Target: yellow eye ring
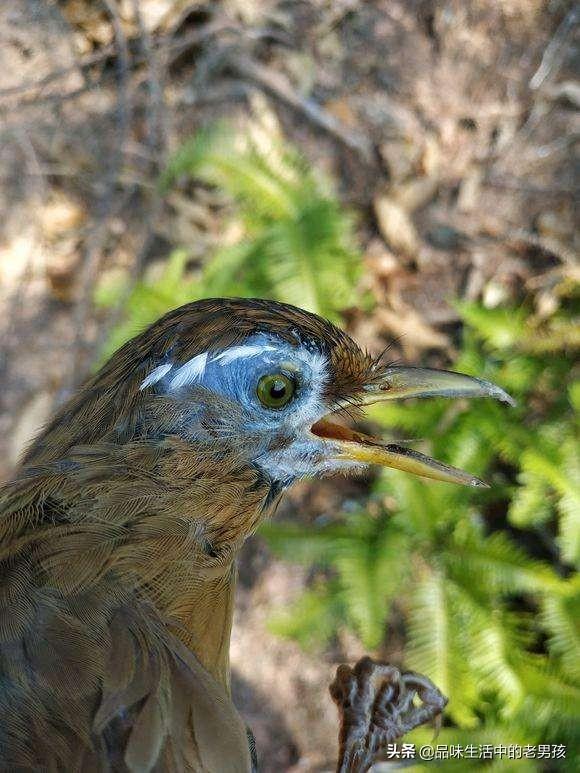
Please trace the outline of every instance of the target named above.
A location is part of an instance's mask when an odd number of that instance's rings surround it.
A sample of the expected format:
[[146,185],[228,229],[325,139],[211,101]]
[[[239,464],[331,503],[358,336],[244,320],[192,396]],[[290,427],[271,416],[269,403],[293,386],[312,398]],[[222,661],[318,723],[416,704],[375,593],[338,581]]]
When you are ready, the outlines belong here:
[[257,395],[261,403],[268,408],[283,408],[292,398],[295,391],[295,382],[283,373],[276,373],[263,376],[258,382],[257,389]]

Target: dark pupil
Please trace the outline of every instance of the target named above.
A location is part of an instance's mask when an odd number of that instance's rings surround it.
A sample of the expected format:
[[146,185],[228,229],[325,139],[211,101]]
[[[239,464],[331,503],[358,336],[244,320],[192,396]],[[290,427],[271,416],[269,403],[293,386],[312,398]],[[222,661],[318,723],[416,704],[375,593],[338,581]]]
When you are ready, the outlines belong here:
[[285,383],[281,380],[277,379],[278,380],[273,381],[270,387],[270,397],[276,400],[280,399],[284,397],[286,393],[286,387]]

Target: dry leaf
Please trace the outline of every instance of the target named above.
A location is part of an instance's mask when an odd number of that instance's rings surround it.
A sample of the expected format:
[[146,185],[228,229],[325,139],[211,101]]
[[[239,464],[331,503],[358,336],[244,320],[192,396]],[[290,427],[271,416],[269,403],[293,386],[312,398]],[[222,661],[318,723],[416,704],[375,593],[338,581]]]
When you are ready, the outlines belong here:
[[395,252],[412,259],[417,256],[419,249],[419,239],[415,228],[408,214],[402,206],[386,195],[375,197],[374,207],[379,229],[386,242]]
[[86,0],[66,0],[62,6],[62,12],[64,17],[73,28],[80,29],[90,41],[101,46],[105,46],[111,44],[114,40],[114,30],[105,11],[105,7],[98,4],[87,3]]
[[547,94],[551,99],[568,104],[577,109],[580,109],[580,84],[573,80],[569,80],[554,85],[553,87],[547,90]]
[[560,211],[550,210],[544,210],[537,216],[535,224],[538,234],[544,238],[550,238],[564,242],[568,241],[574,236],[575,226],[573,215],[569,208],[562,207]]
[[46,265],[46,277],[51,293],[57,300],[67,303],[72,301],[75,296],[77,287],[77,272],[80,257],[78,252],[74,248],[75,244],[71,243],[66,245],[66,249],[62,252],[56,252],[52,251],[47,254]]
[[560,305],[560,302],[556,295],[548,290],[538,292],[534,300],[537,314],[541,319],[549,319],[556,313]]
[[463,212],[472,212],[476,207],[478,203],[483,175],[483,171],[479,165],[472,165],[461,182],[457,204],[458,211]]
[[420,149],[414,141],[403,138],[401,139],[393,140],[383,143],[379,146],[379,153],[389,172],[389,176],[391,180],[397,182],[405,179],[413,174],[420,159]]
[[[199,4],[200,3],[192,4],[190,0],[139,0],[139,9],[140,21],[146,31],[152,33],[159,30],[165,31],[171,28],[188,7]],[[134,5],[133,0],[125,0],[121,5],[121,15],[126,22],[130,22],[134,21]]]
[[17,418],[10,434],[9,461],[11,465],[16,465],[22,454],[32,440],[49,418],[52,410],[53,400],[53,395],[45,390],[32,397],[24,406]]
[[59,239],[65,234],[82,226],[86,218],[86,212],[77,202],[63,194],[55,194],[38,212],[43,237],[50,241]]
[[425,322],[417,312],[410,308],[405,311],[401,309],[394,310],[382,308],[377,310],[377,317],[380,323],[392,334],[400,338],[400,344],[408,357],[415,357],[421,349],[440,348],[446,348],[451,345],[448,336],[436,330]]
[[393,200],[403,208],[406,212],[411,213],[427,204],[436,194],[439,182],[437,177],[420,177],[409,180],[395,187],[392,191],[391,195]]
[[441,153],[439,144],[436,137],[431,134],[425,137],[424,145],[421,160],[421,166],[424,175],[429,178],[438,178],[440,173],[441,161]]
[[357,126],[359,122],[356,113],[345,97],[340,99],[330,100],[325,103],[325,110],[334,116],[345,125],[352,128]]
[[397,272],[402,266],[397,258],[391,251],[387,249],[382,240],[378,238],[374,238],[368,244],[364,256],[364,260],[370,271],[375,276],[385,279]]
[[486,286],[483,293],[483,305],[487,308],[496,308],[505,303],[510,299],[510,294],[508,289],[504,284],[494,280],[491,280]]

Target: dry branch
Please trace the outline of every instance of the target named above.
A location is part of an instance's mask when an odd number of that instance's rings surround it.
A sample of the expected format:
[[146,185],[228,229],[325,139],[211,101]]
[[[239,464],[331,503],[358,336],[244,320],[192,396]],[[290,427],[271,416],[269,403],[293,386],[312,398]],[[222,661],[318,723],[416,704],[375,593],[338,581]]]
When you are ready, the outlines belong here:
[[294,109],[300,112],[314,124],[332,136],[350,150],[355,152],[368,164],[372,164],[375,158],[375,149],[373,144],[363,132],[353,132],[319,105],[312,99],[303,97],[293,89],[290,83],[282,73],[276,72],[259,64],[248,57],[239,55],[231,58],[229,64],[239,75],[252,81],[260,87]]

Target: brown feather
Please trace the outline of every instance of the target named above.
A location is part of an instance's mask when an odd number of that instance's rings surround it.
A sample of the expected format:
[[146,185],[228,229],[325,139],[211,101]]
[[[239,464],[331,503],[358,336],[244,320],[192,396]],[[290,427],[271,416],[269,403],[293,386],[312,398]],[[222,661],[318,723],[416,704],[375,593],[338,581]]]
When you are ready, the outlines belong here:
[[326,353],[334,371],[326,398],[335,402],[348,398],[356,385],[368,380],[372,362],[347,336],[324,320],[295,308],[266,300],[203,300],[170,313],[127,344],[63,406],[27,452],[14,480],[0,491],[0,768],[21,770],[76,771],[248,773],[251,765],[245,728],[229,697],[229,651],[237,551],[271,509],[270,484],[241,456],[239,439],[230,436],[239,418],[239,407],[216,396],[205,417],[209,440],[195,445],[173,430],[200,398],[193,389],[187,398],[153,395],[138,389],[144,378],[166,357],[179,364],[204,351],[228,347],[261,330],[275,333],[292,344],[314,339]]

